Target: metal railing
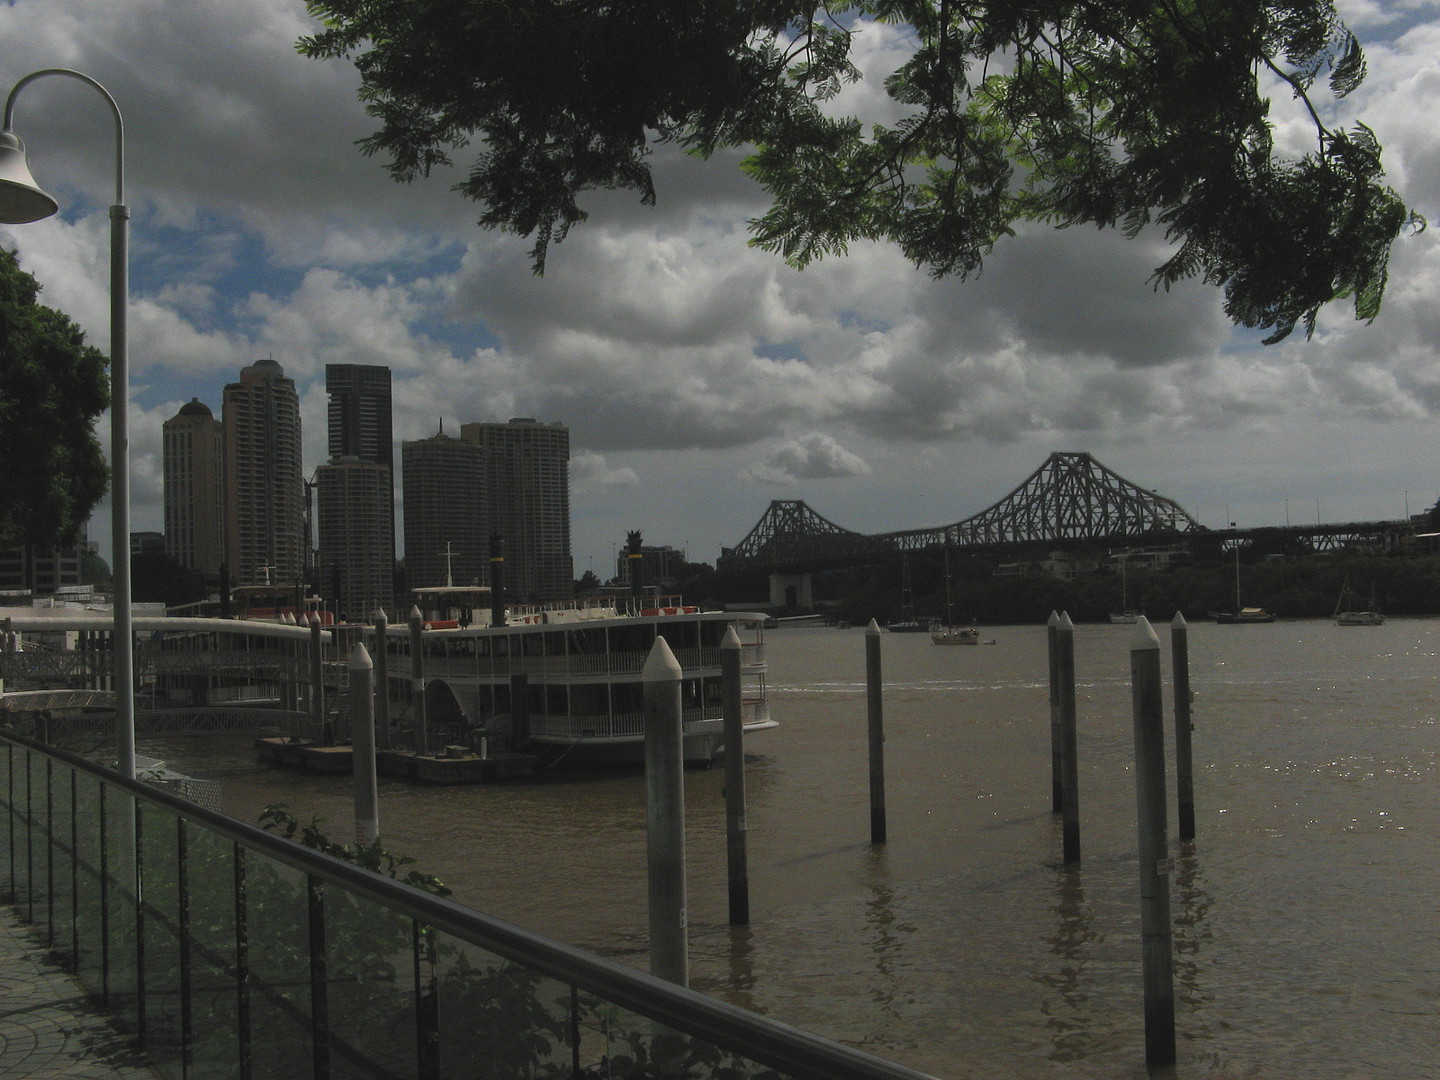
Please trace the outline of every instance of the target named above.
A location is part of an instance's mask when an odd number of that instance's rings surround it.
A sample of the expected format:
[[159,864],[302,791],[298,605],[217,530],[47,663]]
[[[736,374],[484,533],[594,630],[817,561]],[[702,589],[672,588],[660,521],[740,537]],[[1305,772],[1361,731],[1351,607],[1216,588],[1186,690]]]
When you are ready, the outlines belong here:
[[923,1080],[918,1072],[784,1025],[490,917],[214,812],[13,733],[0,732],[0,895],[13,901],[55,952],[170,1078],[195,1078],[512,1078],[808,1078],[812,1080]]

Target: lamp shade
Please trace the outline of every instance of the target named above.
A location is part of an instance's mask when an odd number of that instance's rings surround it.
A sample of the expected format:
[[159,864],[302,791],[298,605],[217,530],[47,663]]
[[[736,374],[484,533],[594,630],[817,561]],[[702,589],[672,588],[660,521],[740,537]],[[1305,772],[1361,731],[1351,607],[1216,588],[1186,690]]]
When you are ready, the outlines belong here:
[[58,203],[41,189],[30,173],[23,143],[11,130],[0,130],[0,223],[21,224],[35,221],[57,213]]

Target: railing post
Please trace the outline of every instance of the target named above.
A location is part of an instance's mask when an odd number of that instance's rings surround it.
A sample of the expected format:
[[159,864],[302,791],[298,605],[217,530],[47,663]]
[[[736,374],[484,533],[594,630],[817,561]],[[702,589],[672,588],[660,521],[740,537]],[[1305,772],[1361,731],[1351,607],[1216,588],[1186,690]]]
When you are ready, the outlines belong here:
[[729,921],[731,925],[749,924],[748,859],[743,722],[742,667],[742,644],[732,623],[727,629],[720,648],[722,676],[722,708],[724,733]]
[[309,961],[311,1000],[311,1027],[313,1072],[314,1080],[330,1080],[328,1004],[328,969],[326,949],[325,886],[312,875],[307,873],[307,894]]
[[248,915],[245,849],[239,842],[233,842],[233,851],[235,930],[235,964],[237,1023],[237,1064],[239,1080],[252,1080],[253,1054],[251,1019]]
[[1176,1056],[1172,945],[1168,876],[1170,867],[1166,829],[1166,811],[1163,713],[1159,642],[1147,619],[1141,615],[1131,642],[1131,657],[1142,944],[1144,1018],[1147,1066],[1153,1069],[1175,1064]]
[[686,868],[684,822],[683,741],[681,713],[681,670],[663,636],[658,636],[643,670],[645,725],[644,749],[647,814],[647,863],[651,974],[683,986],[688,984]]
[[871,837],[871,844],[886,843],[887,833],[884,760],[883,695],[880,629],[873,617],[866,630],[867,712]]

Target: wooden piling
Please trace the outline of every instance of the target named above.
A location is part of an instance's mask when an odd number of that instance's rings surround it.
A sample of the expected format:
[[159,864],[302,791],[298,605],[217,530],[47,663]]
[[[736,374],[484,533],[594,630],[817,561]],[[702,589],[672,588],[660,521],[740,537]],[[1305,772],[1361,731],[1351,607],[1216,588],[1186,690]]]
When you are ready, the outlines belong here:
[[1175,721],[1175,752],[1177,783],[1177,838],[1183,841],[1195,839],[1195,808],[1193,778],[1192,733],[1192,695],[1190,687],[1188,655],[1188,625],[1178,610],[1171,624],[1172,662],[1172,675]]
[[881,844],[887,841],[884,756],[883,706],[881,651],[881,631],[873,617],[866,630],[866,657],[871,843]]
[[1159,641],[1147,619],[1140,617],[1130,644],[1136,773],[1137,810],[1146,1062],[1151,1069],[1173,1065],[1176,1059],[1175,1016],[1169,889],[1170,859],[1167,840],[1163,711]]
[[681,669],[663,636],[658,636],[643,668],[645,743],[645,778],[647,817],[647,860],[651,974],[683,986],[688,985],[687,907],[684,820],[683,745],[681,709]]
[[374,615],[375,649],[373,659],[375,693],[374,697],[376,740],[377,746],[388,750],[393,746],[389,712],[388,653],[388,615],[381,608]]
[[1063,613],[1056,622],[1056,665],[1058,680],[1058,715],[1060,728],[1062,841],[1063,862],[1067,864],[1079,863],[1081,856],[1078,788],[1078,745],[1075,682],[1074,627],[1068,613]]
[[1060,711],[1060,679],[1058,663],[1058,637],[1059,615],[1053,610],[1047,622],[1047,644],[1049,675],[1049,702],[1050,712],[1052,813],[1063,813],[1063,781]]
[[720,646],[722,675],[722,711],[724,731],[726,823],[727,829],[728,912],[730,925],[744,925],[750,922],[749,908],[746,799],[743,730],[743,702],[741,680],[742,644],[732,623],[728,628]]
[[409,618],[409,637],[411,661],[411,679],[412,689],[411,710],[414,724],[415,752],[418,757],[428,755],[428,728],[426,712],[424,668],[423,635],[424,624],[422,614],[417,606],[413,606]]
[[375,676],[374,665],[362,642],[357,642],[349,661],[350,699],[355,836],[358,845],[371,845],[378,839],[378,793],[375,746]]

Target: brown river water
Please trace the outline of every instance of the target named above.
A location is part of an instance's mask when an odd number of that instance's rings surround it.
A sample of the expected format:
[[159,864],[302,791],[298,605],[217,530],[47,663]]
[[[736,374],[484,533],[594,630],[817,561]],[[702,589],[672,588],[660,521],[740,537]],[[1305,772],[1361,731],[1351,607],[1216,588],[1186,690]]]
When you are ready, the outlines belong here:
[[[995,645],[936,648],[925,634],[883,636],[889,843],[870,846],[863,631],[792,627],[767,633],[771,708],[781,727],[751,736],[746,748],[752,925],[727,926],[723,769],[686,772],[691,985],[696,989],[943,1077],[1145,1077],[1129,655],[1133,626],[1076,628],[1082,864],[1062,868],[1060,822],[1052,812],[1045,628],[982,629]],[[1440,620],[1391,620],[1381,627],[1339,628],[1327,620],[1190,628],[1197,841],[1177,843],[1173,775],[1169,787],[1179,1078],[1440,1078]],[[381,781],[381,840],[444,879],[462,903],[632,964],[648,964],[643,778],[635,771],[458,788],[423,788]],[[194,738],[140,746],[185,772],[222,781],[228,811],[252,823],[265,803],[283,800],[300,817],[322,816],[336,840],[353,836],[349,780],[295,775],[257,765],[244,739]],[[1173,754],[1169,627],[1161,624],[1168,750]]]

